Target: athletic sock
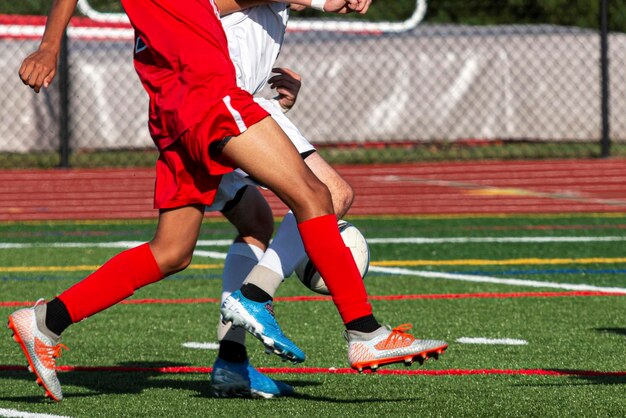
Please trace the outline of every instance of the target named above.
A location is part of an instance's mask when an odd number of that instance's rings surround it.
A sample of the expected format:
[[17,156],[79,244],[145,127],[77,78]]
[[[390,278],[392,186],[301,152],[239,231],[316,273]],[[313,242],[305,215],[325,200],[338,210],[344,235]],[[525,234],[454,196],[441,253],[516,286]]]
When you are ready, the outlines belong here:
[[244,284],[240,289],[243,296],[253,301],[258,302],[264,302],[271,301],[272,297],[267,293],[263,290],[257,286],[253,284]]
[[353,320],[345,324],[346,329],[349,330],[357,331],[365,333],[369,333],[374,331],[380,328],[382,326],[378,322],[373,315],[368,315],[363,317]]
[[218,357],[226,361],[233,363],[242,363],[248,358],[246,349],[245,345],[235,342],[227,340],[220,341]]
[[344,324],[348,323],[356,319],[372,315],[372,308],[367,299],[367,295],[363,281],[350,250],[346,247],[338,229],[336,216],[331,214],[315,218],[302,222],[298,226],[307,254],[325,281]]
[[222,276],[222,293],[221,300],[222,302],[233,292],[240,288],[251,271],[257,264],[264,254],[262,249],[253,245],[241,242],[231,244],[225,260]]
[[[250,284],[254,285],[266,293],[271,298],[273,298],[284,279],[283,275],[263,266],[257,265],[249,273],[244,282],[244,286]],[[260,297],[265,295],[257,295]]]
[[160,270],[148,243],[127,250],[115,256],[93,273],[64,292],[58,297],[64,304],[71,317],[72,322],[76,323],[117,303],[132,295],[135,290],[162,279],[164,277]]
[[285,278],[290,276],[298,265],[306,258],[306,255],[295,217],[290,210],[285,216],[281,222],[273,239],[265,253],[261,259],[259,265],[266,267]]
[[[222,275],[222,291],[221,300],[222,302],[233,292],[239,289],[242,285],[244,280],[262,256],[263,252],[261,248],[242,242],[238,242],[231,245],[227,254]],[[225,324],[218,320],[217,333],[218,341],[228,340],[231,343],[237,343],[243,346],[246,340],[246,330],[240,327],[231,327],[232,323]]]
[[59,298],[55,298],[46,304],[46,309],[45,326],[52,332],[58,336],[60,336],[63,331],[72,324],[72,320],[68,311],[65,305]]

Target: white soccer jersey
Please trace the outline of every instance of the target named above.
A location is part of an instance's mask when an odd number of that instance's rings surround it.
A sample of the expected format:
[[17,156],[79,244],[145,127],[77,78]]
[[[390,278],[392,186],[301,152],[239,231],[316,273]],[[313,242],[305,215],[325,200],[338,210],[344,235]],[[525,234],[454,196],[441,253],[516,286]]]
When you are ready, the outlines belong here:
[[283,42],[289,14],[288,4],[283,3],[271,3],[271,4],[254,7],[230,14],[222,18],[222,24],[227,35],[229,51],[236,70],[237,82],[240,87],[254,95],[260,92],[267,82],[280,51]]

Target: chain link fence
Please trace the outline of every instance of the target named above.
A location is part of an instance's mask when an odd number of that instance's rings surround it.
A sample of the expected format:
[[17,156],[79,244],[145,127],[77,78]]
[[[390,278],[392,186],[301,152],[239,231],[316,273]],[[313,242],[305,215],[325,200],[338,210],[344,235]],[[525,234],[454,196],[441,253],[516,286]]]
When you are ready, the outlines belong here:
[[[339,21],[310,10],[293,14],[278,64],[300,72],[304,83],[297,103],[289,116],[326,158],[335,163],[388,162],[493,158],[583,158],[625,154],[626,118],[626,6],[623,2],[600,0],[569,2],[562,0],[439,1],[399,0],[393,2],[375,1],[368,16],[346,16]],[[81,11],[68,30],[66,62],[52,86],[37,95],[21,84],[16,73],[23,58],[38,47],[48,3],[34,0],[0,5],[0,75],[2,119],[0,126],[0,166],[7,168],[70,166],[75,167],[152,165],[157,156],[147,131],[147,98],[132,67],[133,34],[115,1],[80,1]]]

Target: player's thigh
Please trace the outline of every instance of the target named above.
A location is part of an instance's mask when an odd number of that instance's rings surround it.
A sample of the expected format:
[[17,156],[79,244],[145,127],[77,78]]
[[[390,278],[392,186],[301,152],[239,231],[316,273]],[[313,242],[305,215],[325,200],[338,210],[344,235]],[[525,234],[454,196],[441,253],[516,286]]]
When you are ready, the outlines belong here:
[[267,186],[292,209],[299,222],[315,217],[334,213],[330,196],[327,188],[311,171],[302,160],[296,149],[280,127],[270,118],[266,118],[247,129],[244,133],[231,139],[223,148],[223,156],[252,176],[254,179]]
[[336,214],[341,217],[345,214],[352,204],[354,197],[354,193],[352,187],[342,178],[340,174],[329,165],[319,154],[315,152],[315,148],[285,114],[277,104],[275,100],[269,100],[261,98],[254,99],[258,103],[266,110],[285,133],[301,155],[305,158],[305,163],[313,172],[329,189]]
[[233,225],[237,230],[239,235],[238,240],[254,245],[264,250],[266,249],[273,232],[273,228],[274,224],[272,211],[267,201],[257,187],[251,186],[247,186],[237,204],[221,212]]
[[305,158],[305,162],[311,170],[329,189],[332,199],[335,211],[338,217],[343,217],[350,207],[354,199],[354,191],[348,182],[332,167],[316,152],[314,152]]
[[162,210],[159,215],[159,220],[155,235],[150,244],[152,251],[157,262],[165,274],[173,272],[186,267],[191,260],[192,254],[198,239],[199,233],[203,218],[203,206],[199,205],[191,205],[178,208],[166,210]]

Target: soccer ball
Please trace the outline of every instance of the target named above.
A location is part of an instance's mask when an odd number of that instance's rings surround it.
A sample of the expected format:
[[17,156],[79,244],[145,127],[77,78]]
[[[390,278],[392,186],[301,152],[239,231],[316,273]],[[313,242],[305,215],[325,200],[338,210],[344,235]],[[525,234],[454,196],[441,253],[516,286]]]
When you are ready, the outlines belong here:
[[[351,251],[362,278],[366,276],[369,266],[369,250],[367,242],[361,232],[352,224],[343,220],[339,220],[338,225],[340,232],[345,244]],[[306,286],[313,291],[320,294],[329,295],[330,293],[323,279],[308,257],[296,267],[295,272],[300,281]]]

